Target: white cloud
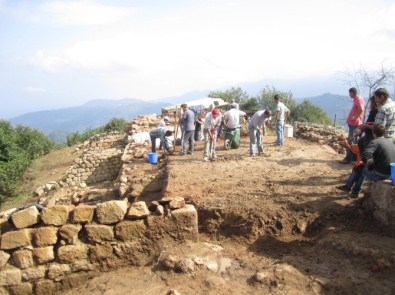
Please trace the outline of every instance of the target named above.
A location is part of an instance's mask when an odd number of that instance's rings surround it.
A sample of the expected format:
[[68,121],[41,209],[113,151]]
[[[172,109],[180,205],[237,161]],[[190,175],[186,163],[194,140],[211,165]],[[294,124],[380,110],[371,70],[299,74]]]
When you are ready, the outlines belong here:
[[45,89],[41,87],[31,86],[27,86],[24,90],[25,92],[34,93],[41,93],[45,92]]
[[51,1],[42,6],[42,10],[49,21],[59,25],[69,26],[76,25],[102,25],[114,23],[125,19],[134,15],[137,10],[133,8],[118,7],[98,4],[92,1]]
[[108,10],[93,2],[54,2],[46,5],[57,24],[103,24],[123,19],[122,26],[108,26],[105,31],[95,31],[88,37],[62,48],[43,49],[35,53],[32,63],[49,71],[60,72],[66,69],[94,73],[121,95],[135,95],[143,98],[170,95],[196,89],[208,89],[266,78],[298,78],[308,75],[317,75],[342,70],[343,63],[352,62],[372,66],[380,64],[383,59],[395,59],[391,36],[376,34],[393,28],[392,20],[387,19],[395,12],[394,5],[388,10],[368,0],[361,6],[357,0],[335,0],[326,2],[309,0],[299,1],[277,1],[269,4],[265,1],[252,0],[248,2],[219,0],[210,2],[209,6],[199,4],[170,13],[166,11],[159,17],[143,19],[126,19],[134,10],[117,8]]

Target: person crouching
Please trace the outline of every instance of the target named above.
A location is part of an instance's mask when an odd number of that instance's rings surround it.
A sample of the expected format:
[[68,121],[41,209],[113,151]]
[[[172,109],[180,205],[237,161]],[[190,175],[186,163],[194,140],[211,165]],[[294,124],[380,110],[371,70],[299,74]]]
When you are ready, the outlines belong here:
[[165,137],[168,137],[173,135],[172,131],[167,130],[167,132],[164,128],[160,127],[158,127],[153,129],[149,132],[149,133],[151,141],[151,145],[152,149],[151,150],[152,152],[156,152],[156,139],[159,138],[160,140],[160,147],[161,145],[164,149],[164,153],[169,155],[170,151],[168,146],[166,143]]

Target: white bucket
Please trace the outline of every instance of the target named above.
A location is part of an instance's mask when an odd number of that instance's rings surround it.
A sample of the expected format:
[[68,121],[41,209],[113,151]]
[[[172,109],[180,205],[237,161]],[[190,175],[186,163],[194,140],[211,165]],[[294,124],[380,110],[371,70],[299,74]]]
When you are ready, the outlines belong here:
[[284,137],[293,137],[293,126],[289,124],[285,124],[284,127]]

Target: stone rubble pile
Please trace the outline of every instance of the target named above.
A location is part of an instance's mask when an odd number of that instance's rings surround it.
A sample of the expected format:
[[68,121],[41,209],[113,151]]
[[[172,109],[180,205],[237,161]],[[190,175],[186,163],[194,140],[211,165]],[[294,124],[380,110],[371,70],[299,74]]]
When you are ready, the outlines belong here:
[[149,132],[151,128],[158,126],[161,117],[155,114],[150,114],[152,115],[141,115],[137,117],[132,120],[128,121],[126,126],[125,131],[127,135],[132,135],[139,132]]
[[182,198],[167,199],[160,200],[155,208],[148,208],[145,202],[130,203],[126,200],[114,200],[101,203],[94,206],[82,204],[77,206],[69,205],[58,205],[44,208],[41,212],[34,206],[13,213],[8,221],[4,218],[0,220],[1,232],[0,261],[0,294],[52,294],[57,291],[81,284],[96,275],[100,271],[114,269],[127,265],[143,265],[152,260],[161,250],[161,246],[164,240],[177,241],[198,241],[198,227],[197,212],[194,206],[186,204]]
[[330,146],[339,153],[345,153],[345,147],[343,143],[338,141],[339,134],[345,134],[347,138],[347,131],[344,129],[339,127],[335,127],[318,124],[310,123],[305,123],[295,122],[294,125],[295,133],[295,137],[304,139],[305,140],[321,144],[325,144]]

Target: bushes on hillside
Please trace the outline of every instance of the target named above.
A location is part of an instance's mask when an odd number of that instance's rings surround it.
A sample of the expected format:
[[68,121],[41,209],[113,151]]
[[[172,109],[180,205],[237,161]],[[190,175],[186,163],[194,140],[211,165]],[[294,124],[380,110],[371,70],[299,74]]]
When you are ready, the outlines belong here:
[[13,128],[11,124],[4,120],[0,120],[0,202],[6,198],[13,196],[16,192],[26,168],[30,165],[31,161],[49,152],[53,146],[53,143],[42,133],[32,128],[20,125]]

